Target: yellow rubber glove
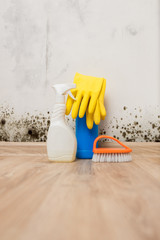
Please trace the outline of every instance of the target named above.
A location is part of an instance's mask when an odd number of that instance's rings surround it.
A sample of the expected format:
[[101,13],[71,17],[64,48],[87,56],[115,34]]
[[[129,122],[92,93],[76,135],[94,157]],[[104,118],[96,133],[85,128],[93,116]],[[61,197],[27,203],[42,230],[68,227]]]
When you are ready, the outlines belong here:
[[76,99],[76,101],[74,101],[69,95],[66,104],[66,114],[67,116],[70,112],[72,107],[72,117],[74,120],[77,116],[79,110],[79,116],[81,119],[84,115],[86,111],[87,108],[89,110],[87,111],[91,114],[94,112],[99,94],[102,87],[103,82],[103,78],[92,77],[83,75],[78,73],[77,72],[74,78],[74,83],[76,83],[76,89],[71,90],[71,91],[73,95]]
[[103,82],[101,90],[99,96],[97,100],[96,107],[94,113],[90,114],[87,110],[86,115],[86,123],[88,128],[92,130],[93,124],[94,121],[97,126],[100,123],[101,119],[104,120],[106,115],[106,112],[104,104],[104,99],[106,84],[106,79],[103,79]]
[[72,117],[73,119],[77,117],[78,112],[79,110],[79,117],[82,118],[86,111],[86,123],[88,128],[91,129],[93,126],[93,122],[94,120],[96,124],[99,124],[101,119],[105,119],[106,113],[104,105],[104,97],[106,84],[106,80],[103,78],[99,78],[87,76],[77,73],[76,74],[74,79],[74,83],[76,83],[76,89],[71,90],[71,91],[73,95],[76,99],[76,101],[75,101],[69,96],[68,96],[66,104],[66,114],[67,116],[70,112],[72,107]]

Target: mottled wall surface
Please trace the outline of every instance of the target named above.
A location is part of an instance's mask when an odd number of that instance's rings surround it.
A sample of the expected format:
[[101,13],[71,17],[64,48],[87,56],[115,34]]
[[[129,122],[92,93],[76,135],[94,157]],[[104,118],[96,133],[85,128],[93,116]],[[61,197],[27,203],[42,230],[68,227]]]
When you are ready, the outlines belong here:
[[[79,72],[83,74],[107,78],[105,101],[107,112],[106,120],[102,121],[99,127],[100,134],[105,133],[126,141],[160,141],[160,73],[159,69],[160,63],[160,11],[159,0],[104,0],[100,1],[94,0],[33,0],[0,0],[0,124],[0,141],[46,141],[47,132],[50,122],[50,116],[54,105],[55,97],[51,85],[57,83],[72,82],[75,73]],[[73,129],[75,122],[67,115],[66,120]]]

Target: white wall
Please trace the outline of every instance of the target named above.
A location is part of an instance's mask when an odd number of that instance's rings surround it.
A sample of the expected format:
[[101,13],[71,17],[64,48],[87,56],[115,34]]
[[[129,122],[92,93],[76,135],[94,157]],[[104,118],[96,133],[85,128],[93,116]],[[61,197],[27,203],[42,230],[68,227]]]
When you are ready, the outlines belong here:
[[[50,86],[55,83],[72,82],[76,72],[88,75],[107,78],[107,84],[105,102],[108,114],[105,121],[101,122],[99,129],[100,133],[105,132],[122,140],[133,141],[160,141],[160,133],[159,128],[160,124],[160,73],[159,69],[160,63],[160,38],[159,32],[160,2],[156,0],[81,0],[5,0],[0,0],[0,86],[1,126],[0,130],[1,140],[20,141],[42,141],[46,139],[47,127],[47,121],[52,110],[54,102],[54,94]],[[73,121],[69,119],[70,124],[74,126]]]

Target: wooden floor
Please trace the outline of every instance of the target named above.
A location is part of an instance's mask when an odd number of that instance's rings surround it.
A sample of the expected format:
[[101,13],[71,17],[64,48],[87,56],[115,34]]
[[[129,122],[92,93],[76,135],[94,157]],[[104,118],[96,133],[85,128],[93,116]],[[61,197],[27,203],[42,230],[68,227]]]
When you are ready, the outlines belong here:
[[132,156],[133,161],[129,163],[94,163],[90,160],[78,160],[73,163],[49,163],[47,159],[46,150],[46,145],[43,143],[2,143],[0,145],[0,240],[107,240],[141,240],[160,239],[160,143],[127,143],[133,150]]

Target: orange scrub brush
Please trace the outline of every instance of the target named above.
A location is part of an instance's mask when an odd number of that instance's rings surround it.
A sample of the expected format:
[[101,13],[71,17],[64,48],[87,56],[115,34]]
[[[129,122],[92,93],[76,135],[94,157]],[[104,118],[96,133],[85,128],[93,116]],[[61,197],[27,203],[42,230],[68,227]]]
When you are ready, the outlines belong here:
[[[126,146],[118,140],[110,136],[102,135],[96,138],[93,145],[93,156],[92,161],[95,162],[127,162],[132,160],[130,152],[132,152],[132,150],[128,147]],[[103,138],[111,139],[113,140],[120,144],[120,145],[125,148],[97,148],[96,145],[98,140]]]

